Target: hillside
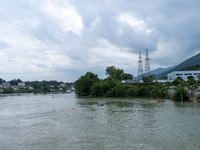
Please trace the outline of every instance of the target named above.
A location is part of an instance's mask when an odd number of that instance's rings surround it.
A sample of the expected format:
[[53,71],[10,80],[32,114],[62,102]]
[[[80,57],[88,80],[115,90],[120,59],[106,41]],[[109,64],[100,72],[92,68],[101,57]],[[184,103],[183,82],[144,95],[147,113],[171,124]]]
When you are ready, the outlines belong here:
[[196,65],[186,67],[180,70],[181,71],[187,71],[196,70],[200,70],[200,64],[196,64]]
[[172,67],[164,68],[158,68],[154,70],[151,71],[151,74],[153,74],[157,75],[161,73],[165,72],[175,67],[176,66],[170,66]]
[[174,71],[178,71],[184,68],[189,66],[193,66],[197,64],[200,64],[200,53],[186,60],[175,67],[167,71],[157,75],[156,78],[161,79],[166,79],[167,78],[167,74],[168,74]]

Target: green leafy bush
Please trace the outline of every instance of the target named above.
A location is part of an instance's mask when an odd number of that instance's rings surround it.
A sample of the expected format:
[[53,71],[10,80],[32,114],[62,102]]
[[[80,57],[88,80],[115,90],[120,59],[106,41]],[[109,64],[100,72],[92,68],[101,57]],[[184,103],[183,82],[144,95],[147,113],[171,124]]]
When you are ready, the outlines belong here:
[[82,96],[89,96],[91,93],[91,89],[94,83],[98,82],[99,80],[98,76],[97,75],[90,72],[88,72],[83,76],[82,76],[76,81],[75,86],[76,91],[77,95]]
[[91,96],[95,97],[99,97],[103,95],[103,88],[101,82],[97,82],[99,83],[94,83],[91,89]]
[[147,92],[147,87],[143,85],[139,87],[138,92],[139,96],[145,96]]
[[107,91],[104,96],[107,97],[114,97],[113,91],[111,90],[112,91]]
[[11,88],[7,88],[3,89],[3,92],[1,92],[5,94],[8,93],[14,93],[14,90]]
[[180,87],[176,89],[174,95],[173,96],[173,100],[176,101],[181,101],[181,97],[182,99],[182,101],[189,101],[189,99],[187,95],[187,91],[182,87]]

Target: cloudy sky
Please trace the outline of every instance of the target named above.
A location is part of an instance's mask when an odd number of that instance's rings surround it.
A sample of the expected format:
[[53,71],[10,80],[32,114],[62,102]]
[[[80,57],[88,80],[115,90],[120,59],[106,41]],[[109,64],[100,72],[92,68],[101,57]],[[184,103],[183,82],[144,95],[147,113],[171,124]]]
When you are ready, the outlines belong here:
[[113,65],[118,68],[123,69],[125,73],[129,73],[137,76],[139,53],[141,51],[144,69],[145,59],[146,48],[149,52],[150,64],[152,70],[162,67],[164,68],[176,65],[200,52],[200,0],[132,0],[94,0],[1,0],[0,11],[0,73],[0,77],[8,81],[12,79],[20,79],[24,81],[31,81],[54,80],[68,82],[74,82],[79,77],[89,71],[98,74],[99,78],[106,78],[105,71],[107,66]]

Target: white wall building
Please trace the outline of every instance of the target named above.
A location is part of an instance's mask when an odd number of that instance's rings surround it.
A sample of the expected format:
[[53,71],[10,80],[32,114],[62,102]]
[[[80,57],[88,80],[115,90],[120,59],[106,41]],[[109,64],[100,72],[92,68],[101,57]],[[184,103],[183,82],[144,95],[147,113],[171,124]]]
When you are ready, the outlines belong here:
[[64,88],[66,87],[66,84],[62,83],[60,86]]
[[21,87],[25,87],[25,83],[22,82],[17,84],[19,85],[17,86]]
[[2,82],[2,87],[5,88],[9,88],[10,86],[10,82]]
[[171,73],[167,75],[168,80],[174,80],[178,77],[180,77],[184,79],[186,81],[189,79],[186,77],[190,76],[193,76],[195,80],[196,79],[197,79],[199,75],[200,77],[200,70],[198,71],[177,71],[171,72]]

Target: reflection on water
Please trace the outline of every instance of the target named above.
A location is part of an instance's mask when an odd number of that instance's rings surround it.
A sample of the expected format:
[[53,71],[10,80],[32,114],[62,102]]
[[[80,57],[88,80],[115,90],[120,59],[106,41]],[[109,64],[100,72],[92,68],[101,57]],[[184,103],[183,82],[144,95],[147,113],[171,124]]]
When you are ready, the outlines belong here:
[[[170,100],[166,100],[165,103],[156,103],[155,100],[147,99],[113,98],[104,99],[98,98],[88,98],[78,97],[73,93],[54,93],[54,98],[52,98],[52,94],[27,94],[5,95],[0,95],[0,139],[1,145],[0,149],[32,149],[36,150],[40,149],[44,150],[65,149],[72,150],[87,149],[95,149],[99,150],[106,149],[140,149],[144,150],[155,149],[177,149],[199,149],[200,145],[199,143],[200,131],[199,125],[200,103],[190,103],[170,102]],[[96,106],[101,102],[105,103],[107,106]]]

